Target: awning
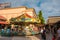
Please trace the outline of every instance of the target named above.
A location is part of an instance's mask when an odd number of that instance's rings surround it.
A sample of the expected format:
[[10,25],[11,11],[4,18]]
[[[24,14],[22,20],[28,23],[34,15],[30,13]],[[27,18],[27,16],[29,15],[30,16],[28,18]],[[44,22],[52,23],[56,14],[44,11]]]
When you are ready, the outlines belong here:
[[9,24],[9,23],[2,21],[0,21],[0,24]]

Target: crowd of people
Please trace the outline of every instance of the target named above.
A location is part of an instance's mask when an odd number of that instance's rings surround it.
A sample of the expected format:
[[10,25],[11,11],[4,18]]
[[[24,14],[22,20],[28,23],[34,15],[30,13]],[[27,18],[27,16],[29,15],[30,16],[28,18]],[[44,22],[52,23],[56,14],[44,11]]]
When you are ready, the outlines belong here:
[[56,28],[58,29],[54,29],[54,33],[51,35],[53,35],[53,39],[51,40],[60,40],[60,27]]
[[[45,25],[42,27],[40,27],[40,30],[41,36],[43,40],[48,40],[46,39],[47,35],[46,34],[50,35],[50,33],[52,36],[53,37],[50,39],[55,40],[60,40],[60,21],[57,23],[52,24],[54,25]],[[52,37],[50,36],[48,36],[50,37]]]
[[55,23],[51,29],[53,37],[52,40],[60,40],[60,21],[59,21]]

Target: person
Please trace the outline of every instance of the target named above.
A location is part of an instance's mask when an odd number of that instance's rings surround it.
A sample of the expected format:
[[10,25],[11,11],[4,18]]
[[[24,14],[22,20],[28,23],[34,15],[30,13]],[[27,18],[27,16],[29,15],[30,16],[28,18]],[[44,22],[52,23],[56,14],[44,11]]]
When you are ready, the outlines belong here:
[[42,39],[46,40],[46,32],[45,27],[41,29],[41,33]]
[[60,40],[60,26],[57,31],[57,36],[56,40]]
[[41,28],[40,33],[43,33],[43,28]]

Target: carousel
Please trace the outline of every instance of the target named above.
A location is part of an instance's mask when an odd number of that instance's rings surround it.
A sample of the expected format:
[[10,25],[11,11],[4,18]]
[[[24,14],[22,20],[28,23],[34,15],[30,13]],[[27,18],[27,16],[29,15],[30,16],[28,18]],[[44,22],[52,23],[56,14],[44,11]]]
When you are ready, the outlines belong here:
[[39,25],[41,21],[37,20],[39,19],[34,18],[27,14],[24,14],[15,18],[11,18],[10,21],[12,28],[13,29],[17,31],[18,33],[18,35],[34,35],[39,33],[38,27],[38,23]]

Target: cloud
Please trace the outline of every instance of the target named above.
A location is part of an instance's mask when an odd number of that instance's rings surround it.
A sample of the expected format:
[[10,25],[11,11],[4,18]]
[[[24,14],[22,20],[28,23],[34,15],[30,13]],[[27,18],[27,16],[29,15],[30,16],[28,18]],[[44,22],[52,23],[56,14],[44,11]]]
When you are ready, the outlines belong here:
[[11,6],[13,7],[26,6],[29,8],[35,8],[37,14],[40,10],[42,10],[44,18],[47,19],[49,15],[50,16],[60,16],[60,0],[0,0],[0,4],[2,2],[11,2]]
[[50,0],[47,2],[46,0],[43,4],[43,1],[40,6],[40,7],[44,14],[43,14],[45,19],[47,19],[49,15],[50,16],[60,16],[60,3],[59,5],[60,1],[60,0]]

